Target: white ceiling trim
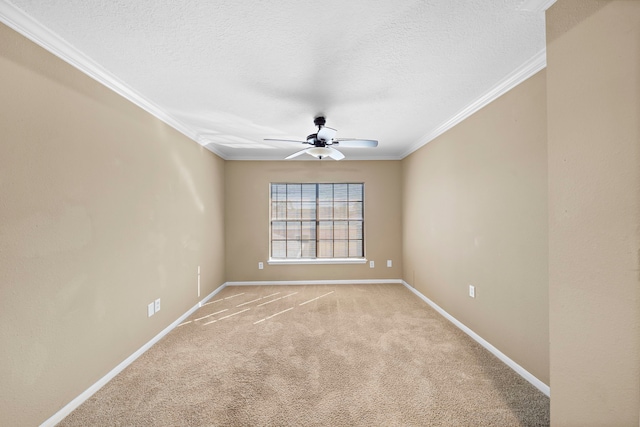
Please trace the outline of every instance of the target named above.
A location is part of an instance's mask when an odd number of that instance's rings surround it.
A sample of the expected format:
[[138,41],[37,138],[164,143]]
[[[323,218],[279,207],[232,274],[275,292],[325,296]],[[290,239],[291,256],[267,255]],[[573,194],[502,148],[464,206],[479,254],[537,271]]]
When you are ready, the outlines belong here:
[[[275,161],[298,162],[317,162],[321,161],[330,163],[336,161],[328,158],[323,158],[322,160],[314,159],[310,157],[306,156],[285,160],[284,157],[280,158],[270,158],[250,156],[234,156],[228,160],[235,161]],[[354,155],[349,155],[340,161],[342,163],[352,161],[398,161],[403,159],[397,156],[383,156],[372,158],[358,158]]]
[[518,8],[519,10],[537,12],[544,12],[554,4],[557,0],[525,0]]
[[[0,0],[0,21],[100,83],[164,122],[194,141],[227,161],[228,158],[206,141],[202,139],[198,133],[194,131],[160,107],[127,85],[39,22],[6,0]],[[538,72],[546,66],[546,51],[544,49],[513,72],[508,75],[487,92],[437,128],[424,135],[406,151],[397,157],[389,158],[389,160],[401,160],[456,125],[494,100]],[[556,0],[526,0],[521,7],[533,8],[537,10],[544,10],[552,5]]]
[[[193,131],[155,104],[111,74],[100,65],[85,55],[56,34],[44,26],[38,21],[26,14],[20,9],[5,0],[0,0],[0,21],[87,75],[172,127],[189,138],[203,146],[199,141],[198,134]],[[226,160],[224,155],[208,145],[206,148]]]
[[546,49],[544,49],[537,54],[518,68],[508,75],[478,99],[470,104],[444,123],[422,137],[399,157],[404,158],[455,126],[496,99],[546,67]]

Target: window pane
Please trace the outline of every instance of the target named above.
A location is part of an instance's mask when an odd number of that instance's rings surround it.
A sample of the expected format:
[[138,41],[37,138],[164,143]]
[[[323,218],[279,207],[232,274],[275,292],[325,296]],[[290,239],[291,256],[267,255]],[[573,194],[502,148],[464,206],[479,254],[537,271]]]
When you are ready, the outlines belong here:
[[362,222],[360,221],[350,221],[349,224],[349,239],[352,240],[362,240],[363,233],[362,232]]
[[303,222],[302,225],[302,232],[301,236],[302,240],[311,240],[315,241],[316,237],[316,222],[314,221],[312,222]]
[[299,202],[288,202],[287,205],[287,219],[294,220],[296,220],[301,218],[301,202],[297,201]]
[[344,240],[335,240],[334,243],[334,255],[332,255],[336,258],[344,258],[348,257],[348,241]]
[[320,240],[318,243],[318,257],[321,258],[329,258],[333,257],[333,241],[329,240]]
[[333,184],[319,184],[318,187],[318,197],[320,201],[332,201],[333,199]]
[[286,257],[286,241],[273,241],[272,244],[272,257],[277,258],[282,258]]
[[287,222],[286,230],[287,232],[287,240],[300,240],[301,236],[301,223],[296,221]]
[[287,184],[287,200],[290,201],[300,201],[301,199],[301,193],[302,185],[300,184]]
[[363,249],[361,240],[350,240],[349,243],[349,257],[364,257],[363,253],[362,249]]
[[316,256],[316,244],[315,240],[311,241],[306,241],[304,240],[301,242],[302,246],[302,252],[301,256],[304,258],[315,258]]
[[272,220],[282,220],[286,219],[286,202],[272,202]]
[[349,219],[362,219],[362,202],[349,202],[349,206],[348,207],[349,211],[348,216],[349,214]]
[[271,233],[272,240],[285,240],[286,238],[286,222],[278,221],[279,222],[274,221],[272,224],[272,235]]
[[314,220],[315,222],[316,216],[316,206],[315,202],[302,202],[302,206],[301,219],[306,220]]
[[301,256],[301,242],[299,241],[288,241],[287,244],[287,258],[300,258]]
[[272,200],[277,201],[286,201],[286,184],[272,184],[271,190],[272,192],[271,196]]
[[320,202],[319,205],[318,218],[321,220],[333,219],[333,203],[331,202]]
[[328,240],[333,239],[333,222],[329,221],[320,221],[318,226],[319,228],[318,232],[318,236],[319,240]]
[[348,199],[350,201],[362,201],[363,199],[363,184],[348,184],[348,190],[349,194]]
[[348,238],[348,222],[346,221],[335,221],[333,225],[334,232],[333,237],[336,240],[347,240]]
[[316,185],[314,184],[302,184],[302,200],[304,201],[311,202],[315,203],[316,199]]
[[335,202],[334,205],[334,219],[348,219],[348,217],[347,202]]
[[271,207],[271,256],[275,258],[331,258],[364,257],[363,235],[364,183],[323,183],[319,184],[307,183],[270,183]]
[[339,201],[347,201],[348,199],[348,185],[346,184],[334,184],[334,200]]

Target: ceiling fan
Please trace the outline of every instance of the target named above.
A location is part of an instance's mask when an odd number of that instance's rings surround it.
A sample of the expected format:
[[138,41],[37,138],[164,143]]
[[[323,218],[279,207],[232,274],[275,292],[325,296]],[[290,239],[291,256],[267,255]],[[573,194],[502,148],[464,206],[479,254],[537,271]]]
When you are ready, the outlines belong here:
[[306,141],[275,139],[264,138],[265,141],[289,142],[305,144],[312,146],[292,154],[284,159],[291,159],[306,153],[319,159],[329,157],[338,160],[345,158],[344,154],[334,148],[334,146],[345,147],[377,147],[378,141],[374,140],[345,138],[335,138],[337,130],[325,126],[326,120],[324,116],[319,116],[314,119],[314,123],[318,128],[318,132],[308,135]]

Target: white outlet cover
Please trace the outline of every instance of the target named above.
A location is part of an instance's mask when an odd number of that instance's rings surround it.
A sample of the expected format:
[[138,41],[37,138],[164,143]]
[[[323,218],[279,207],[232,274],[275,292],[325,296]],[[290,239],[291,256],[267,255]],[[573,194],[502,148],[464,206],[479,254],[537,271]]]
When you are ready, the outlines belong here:
[[161,311],[160,310],[161,306],[161,302],[160,298],[159,298],[155,300],[155,312]]
[[471,285],[469,285],[469,296],[473,298],[475,298],[475,286]]
[[387,260],[387,267],[392,267],[392,260]]
[[265,268],[264,267],[264,266],[263,262],[259,262],[258,264],[258,268],[261,269]]
[[155,305],[153,302],[148,304],[148,317],[150,317],[154,315],[155,311]]
[[370,268],[374,268],[375,267],[375,263],[373,260],[369,262]]

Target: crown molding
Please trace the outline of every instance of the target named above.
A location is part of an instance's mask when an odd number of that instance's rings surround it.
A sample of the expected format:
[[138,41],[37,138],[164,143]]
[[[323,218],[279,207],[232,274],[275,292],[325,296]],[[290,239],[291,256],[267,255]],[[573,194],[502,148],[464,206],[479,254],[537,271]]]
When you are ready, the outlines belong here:
[[227,159],[224,155],[211,147],[206,147],[199,141],[198,134],[160,107],[127,85],[90,58],[85,55],[68,42],[14,5],[5,0],[0,0],[0,21],[51,53],[149,113],[200,145],[222,158]]
[[[225,158],[231,161],[275,161],[298,162],[319,162],[317,161],[335,162],[335,160],[322,158],[322,160],[310,158],[307,159],[303,158],[297,158],[286,160],[283,156],[279,157],[275,156],[241,156],[231,155]],[[357,156],[349,156],[344,159],[340,160],[340,162],[360,161],[399,161],[404,158],[400,156],[366,156],[361,155]]]
[[518,10],[533,12],[544,12],[554,4],[557,0],[524,0],[518,8]]
[[[6,0],[0,0],[0,21],[30,40],[149,113],[208,150],[226,160],[273,160],[251,156],[228,156],[200,138],[199,133],[193,130],[160,107],[127,85],[48,28]],[[370,160],[401,160],[456,125],[500,96],[546,67],[546,49],[544,49],[503,79],[486,93],[440,126],[426,134],[399,156],[389,156],[373,158]],[[557,0],[527,0],[520,8],[524,10],[545,10]]]
[[495,85],[483,95],[463,109],[451,118],[433,130],[423,136],[406,151],[400,156],[404,158],[455,126],[467,118],[538,72],[546,67],[546,48],[539,52]]

